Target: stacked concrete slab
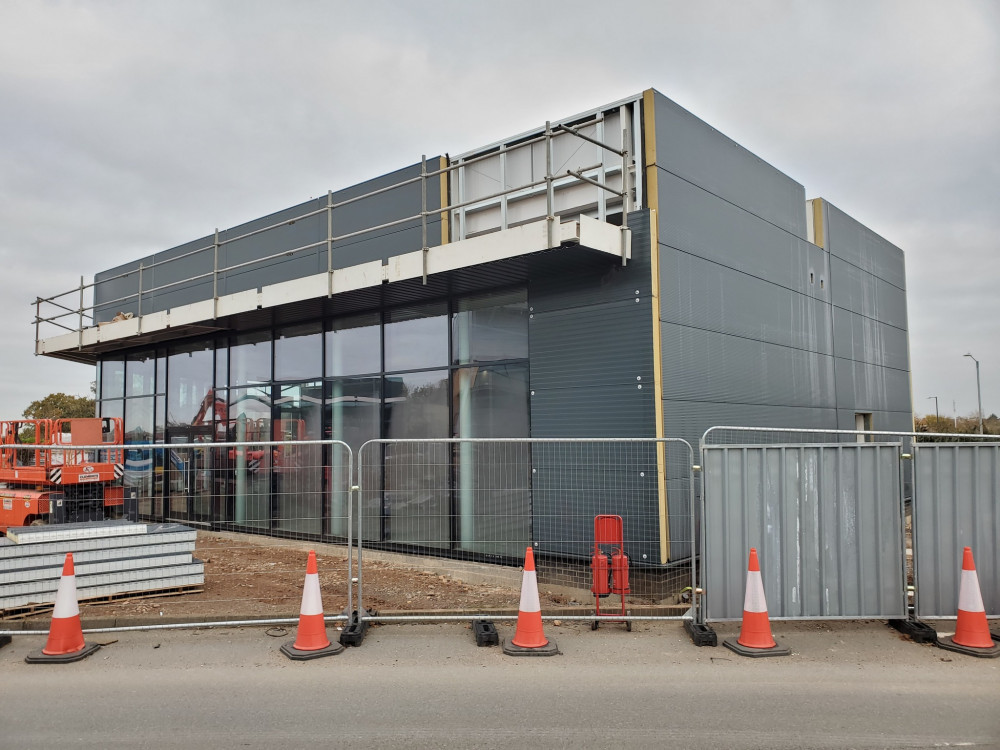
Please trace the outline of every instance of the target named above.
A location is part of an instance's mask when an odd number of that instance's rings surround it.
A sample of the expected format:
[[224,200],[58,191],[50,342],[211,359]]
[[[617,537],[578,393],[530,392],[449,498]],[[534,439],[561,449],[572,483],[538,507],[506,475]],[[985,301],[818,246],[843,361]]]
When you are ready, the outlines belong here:
[[9,528],[6,538],[0,538],[0,611],[53,603],[66,554],[73,553],[78,597],[80,601],[123,594],[148,592],[202,585],[204,581],[204,563],[193,557],[197,530],[180,524],[170,523],[143,524],[124,521],[102,521],[45,526]]

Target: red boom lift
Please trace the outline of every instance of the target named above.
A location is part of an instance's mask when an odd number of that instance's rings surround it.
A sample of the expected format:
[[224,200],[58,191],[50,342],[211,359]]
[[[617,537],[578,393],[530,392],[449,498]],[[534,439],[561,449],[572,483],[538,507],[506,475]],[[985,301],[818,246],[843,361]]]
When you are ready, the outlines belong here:
[[5,533],[9,527],[37,524],[97,520],[120,514],[124,501],[124,492],[121,482],[124,472],[123,424],[120,418],[78,418],[0,421],[0,532]]

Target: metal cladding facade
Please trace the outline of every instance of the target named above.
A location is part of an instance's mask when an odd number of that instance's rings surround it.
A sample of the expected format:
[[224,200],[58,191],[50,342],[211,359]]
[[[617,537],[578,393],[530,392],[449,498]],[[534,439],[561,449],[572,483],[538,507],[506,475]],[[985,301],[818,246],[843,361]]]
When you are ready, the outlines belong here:
[[[541,246],[519,254],[417,277],[272,305],[254,305],[189,326],[181,335],[231,342],[233,335],[331,319],[357,312],[384,313],[394,307],[441,301],[454,313],[459,296],[494,290],[522,290],[527,303],[527,378],[528,434],[511,437],[589,437],[683,438],[696,447],[706,428],[716,425],[854,429],[860,418],[867,429],[909,431],[912,425],[903,252],[821,198],[807,201],[804,187],[656,91],[652,90],[597,109],[596,137],[629,151],[630,168],[600,156],[601,177],[619,188],[631,171],[634,205],[624,200],[632,242],[627,264],[609,254],[579,252],[570,244]],[[545,207],[544,188],[524,191],[477,215],[474,198],[508,186],[503,169],[521,169],[535,188],[557,173],[537,149],[512,154],[526,142],[543,140],[541,129],[460,157],[426,161],[467,171],[438,179],[440,191],[415,181],[395,190],[388,187],[422,175],[418,164],[96,275],[95,321],[104,323],[120,312],[143,316],[241,293],[264,296],[265,287],[369,263],[390,265],[399,254],[441,247],[558,214],[564,222],[582,213],[613,225],[622,222],[622,206],[587,197],[585,181],[562,192],[563,205]],[[622,490],[648,510],[625,520],[630,555],[675,560],[691,554],[688,496],[668,492],[671,481],[662,448],[651,446],[647,471],[621,479]],[[99,361],[177,342],[169,323],[153,337],[138,335],[95,347],[88,356]],[[545,483],[546,462],[559,460],[542,449],[532,452],[532,504],[541,515],[556,508],[565,492]],[[548,528],[541,520],[532,529],[541,550],[578,554],[559,540],[588,538],[589,529]],[[581,516],[618,512],[610,499],[583,492],[573,500]],[[430,211],[424,240],[420,219],[394,223],[421,210]],[[42,347],[42,353],[84,360],[80,347],[61,353]],[[452,359],[444,366],[455,381],[458,364]],[[463,157],[480,168],[458,167]],[[171,257],[178,262],[149,267]],[[669,520],[659,513],[666,502]]]
[[649,187],[659,213],[659,289],[664,433],[695,441],[713,424],[854,430],[858,413],[871,415],[868,430],[912,430],[903,252],[821,198],[806,203],[804,187],[661,95],[646,93],[655,118],[655,187]]

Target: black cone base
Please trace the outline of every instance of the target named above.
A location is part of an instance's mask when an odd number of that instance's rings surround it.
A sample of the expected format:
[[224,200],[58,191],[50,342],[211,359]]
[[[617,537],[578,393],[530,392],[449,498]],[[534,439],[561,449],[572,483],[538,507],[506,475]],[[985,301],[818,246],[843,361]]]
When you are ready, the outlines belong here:
[[738,643],[738,638],[728,638],[723,641],[723,645],[739,655],[755,658],[768,657],[787,656],[791,654],[790,649],[776,642],[776,646],[768,649],[750,648]]
[[100,644],[85,644],[81,650],[67,654],[53,655],[44,654],[41,649],[29,653],[25,658],[25,662],[30,664],[41,663],[68,663],[82,660],[100,648]]

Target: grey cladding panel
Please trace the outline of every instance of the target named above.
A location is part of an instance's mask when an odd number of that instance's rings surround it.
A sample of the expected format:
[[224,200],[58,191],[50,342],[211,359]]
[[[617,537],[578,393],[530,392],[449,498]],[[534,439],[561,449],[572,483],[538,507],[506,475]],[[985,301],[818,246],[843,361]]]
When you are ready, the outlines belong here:
[[836,257],[831,257],[832,288],[833,300],[835,305],[904,330],[907,328],[906,294],[904,290]]
[[852,408],[859,412],[887,411],[910,413],[910,385],[908,372],[844,359],[837,357],[836,364],[837,403],[840,408]]
[[649,299],[637,303],[630,299],[625,301],[532,314],[529,324],[531,360],[531,387],[536,388],[558,388],[595,386],[611,384],[628,384],[634,387],[641,382],[652,388],[653,363],[651,354],[652,318]]
[[905,289],[905,263],[903,251],[831,204],[827,203],[827,212],[829,247],[831,254],[874,275],[898,288]]
[[771,427],[790,427],[824,429],[837,428],[837,414],[833,408],[796,407],[665,399],[663,405],[665,434],[683,438],[697,447],[701,437],[709,427],[721,425]]
[[[878,431],[906,433],[913,431],[913,421],[911,412],[871,411],[872,417],[872,429]],[[836,428],[843,430],[856,430],[856,413],[853,408],[845,408],[841,404],[837,415],[838,421]],[[857,411],[865,412],[864,408]]]
[[825,252],[815,245],[675,176],[661,170],[658,175],[660,226],[659,241],[664,244],[787,288],[818,298],[828,298],[828,291],[820,282],[827,274]]
[[908,370],[909,366],[907,335],[906,331],[838,307],[834,311],[834,326],[837,355],[843,357],[870,364],[890,367],[900,370]]
[[647,387],[640,390],[635,384],[624,384],[587,387],[534,389],[531,398],[531,437],[655,437],[654,410],[654,389]]
[[656,157],[660,167],[732,203],[741,207],[803,239],[806,235],[805,192],[801,185],[662,95],[657,93],[655,101]]
[[830,308],[825,302],[707,260],[660,245],[660,303],[662,320],[667,323],[674,323],[792,347],[832,354]]
[[835,408],[832,358],[827,355],[665,323],[662,327],[663,395],[665,400],[716,402],[720,403]]

